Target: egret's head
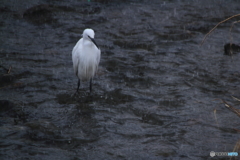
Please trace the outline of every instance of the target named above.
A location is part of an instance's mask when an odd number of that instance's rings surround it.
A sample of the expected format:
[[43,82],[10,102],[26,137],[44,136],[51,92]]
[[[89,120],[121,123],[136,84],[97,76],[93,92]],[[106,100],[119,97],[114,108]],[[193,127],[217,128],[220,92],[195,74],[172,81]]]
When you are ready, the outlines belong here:
[[83,32],[82,36],[84,37],[82,38],[89,39],[89,37],[93,39],[95,34],[93,30],[91,29],[85,29]]
[[98,46],[95,41],[94,38],[95,33],[94,32],[92,29],[86,29],[84,30],[82,35],[84,39],[92,41],[96,46],[98,49]]

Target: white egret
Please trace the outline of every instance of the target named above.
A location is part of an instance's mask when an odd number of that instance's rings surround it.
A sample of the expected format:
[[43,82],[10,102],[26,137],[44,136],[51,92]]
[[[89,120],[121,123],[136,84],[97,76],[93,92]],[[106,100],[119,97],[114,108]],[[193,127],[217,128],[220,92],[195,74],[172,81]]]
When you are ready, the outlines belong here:
[[91,94],[92,88],[92,79],[97,71],[100,60],[101,52],[97,44],[94,39],[94,35],[95,35],[94,31],[91,29],[85,29],[83,32],[82,37],[77,43],[74,47],[72,52],[72,56],[73,66],[74,72],[78,78],[78,84],[76,93],[77,92],[78,92],[80,84],[80,81],[90,81],[90,85],[89,89]]

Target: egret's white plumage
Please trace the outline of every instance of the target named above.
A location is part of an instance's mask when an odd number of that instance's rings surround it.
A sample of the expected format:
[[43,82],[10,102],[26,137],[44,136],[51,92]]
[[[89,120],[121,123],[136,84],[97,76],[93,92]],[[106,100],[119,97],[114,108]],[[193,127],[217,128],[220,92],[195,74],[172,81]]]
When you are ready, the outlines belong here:
[[94,31],[91,29],[85,29],[83,32],[82,37],[77,43],[73,49],[72,53],[72,57],[74,72],[78,78],[78,86],[77,91],[78,91],[80,84],[80,80],[83,81],[89,81],[90,79],[90,93],[92,89],[91,82],[92,84],[92,79],[97,71],[100,60],[101,52],[96,43],[94,39],[94,35],[95,35]]

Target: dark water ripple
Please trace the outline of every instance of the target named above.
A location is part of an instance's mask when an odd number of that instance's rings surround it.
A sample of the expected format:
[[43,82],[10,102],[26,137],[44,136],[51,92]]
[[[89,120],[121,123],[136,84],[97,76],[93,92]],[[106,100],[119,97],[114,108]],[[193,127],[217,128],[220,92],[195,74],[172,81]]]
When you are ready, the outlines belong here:
[[[206,33],[217,23],[228,17],[239,13],[240,9],[238,1],[163,1],[117,1],[50,1],[33,1],[15,2],[3,0],[0,4],[0,26],[1,30],[0,51],[0,159],[75,159],[210,159],[210,151],[228,152],[233,150],[235,145],[239,139],[239,135],[236,131],[239,125],[239,117],[225,107],[219,99],[223,99],[233,106],[238,107],[239,103],[230,96],[240,97],[239,87],[240,83],[239,63],[240,57],[238,53],[231,56],[224,55],[224,45],[230,42],[229,29],[233,20],[222,25],[210,36],[201,48],[199,44]],[[88,27],[94,28],[96,35],[96,39],[102,51],[102,56],[98,74],[94,80],[92,96],[88,92],[88,84],[84,82],[78,95],[73,96],[77,83],[77,79],[73,73],[71,58],[71,50],[80,37],[83,30]],[[234,44],[239,44],[239,30],[236,24],[232,31],[232,39]]]

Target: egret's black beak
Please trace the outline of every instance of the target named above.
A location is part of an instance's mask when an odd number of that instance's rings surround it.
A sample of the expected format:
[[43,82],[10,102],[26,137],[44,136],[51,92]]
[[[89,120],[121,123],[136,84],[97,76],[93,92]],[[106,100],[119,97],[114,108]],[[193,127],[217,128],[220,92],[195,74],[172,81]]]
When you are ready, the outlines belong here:
[[95,44],[98,49],[99,49],[98,45],[97,44],[94,39],[95,38],[91,38],[90,36],[88,36],[91,41]]

